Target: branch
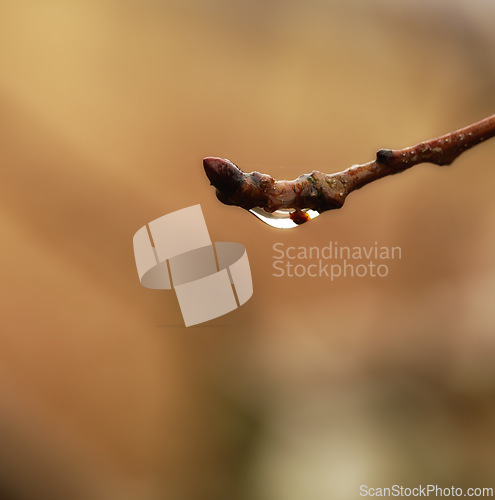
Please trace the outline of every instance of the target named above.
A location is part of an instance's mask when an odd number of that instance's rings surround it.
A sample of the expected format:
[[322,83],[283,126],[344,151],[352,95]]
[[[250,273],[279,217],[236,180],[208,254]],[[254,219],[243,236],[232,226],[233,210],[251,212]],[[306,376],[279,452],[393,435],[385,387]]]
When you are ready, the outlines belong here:
[[385,176],[401,172],[415,165],[423,163],[431,163],[441,166],[451,164],[461,153],[490,138],[495,136],[495,114],[485,119],[449,134],[400,150],[380,149],[376,154],[376,160],[360,165],[354,165],[344,171],[332,174],[325,174],[315,170],[310,174],[305,174],[292,181],[276,180],[269,175],[257,172],[245,173],[229,160],[215,157],[204,158],[203,162],[206,175],[215,188],[218,199],[228,205],[236,205],[248,210],[258,206],[270,213],[280,209],[293,209],[292,219],[299,224],[307,221],[303,209],[312,209],[320,212],[340,208],[349,194],[367,184]]

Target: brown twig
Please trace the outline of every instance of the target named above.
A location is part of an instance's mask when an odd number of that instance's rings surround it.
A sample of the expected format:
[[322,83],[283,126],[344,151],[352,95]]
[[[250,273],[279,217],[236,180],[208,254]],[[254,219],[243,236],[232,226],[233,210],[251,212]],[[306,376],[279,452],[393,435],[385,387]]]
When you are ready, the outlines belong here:
[[380,149],[376,154],[376,160],[360,165],[354,165],[344,171],[332,174],[325,174],[315,170],[310,174],[305,174],[292,181],[283,180],[277,181],[269,175],[257,172],[245,173],[229,160],[215,157],[208,157],[203,160],[205,171],[211,183],[216,189],[217,198],[227,205],[236,205],[246,209],[260,207],[269,212],[281,209],[294,209],[293,220],[297,223],[304,223],[306,219],[301,211],[305,209],[312,209],[321,212],[342,207],[346,198],[350,193],[379,178],[401,172],[419,163],[432,163],[438,165],[449,165],[463,152],[495,135],[495,114],[485,119],[449,134],[420,143],[415,146],[398,150]]

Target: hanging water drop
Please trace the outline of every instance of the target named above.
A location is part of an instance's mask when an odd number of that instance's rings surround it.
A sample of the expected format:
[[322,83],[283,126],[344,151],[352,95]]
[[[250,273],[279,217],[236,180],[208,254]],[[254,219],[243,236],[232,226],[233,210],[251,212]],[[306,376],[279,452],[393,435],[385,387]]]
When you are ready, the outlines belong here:
[[289,229],[297,227],[303,223],[313,219],[321,214],[317,211],[308,209],[297,211],[287,209],[277,210],[272,213],[266,212],[263,208],[256,207],[249,210],[252,214],[265,223],[272,227],[280,229]]

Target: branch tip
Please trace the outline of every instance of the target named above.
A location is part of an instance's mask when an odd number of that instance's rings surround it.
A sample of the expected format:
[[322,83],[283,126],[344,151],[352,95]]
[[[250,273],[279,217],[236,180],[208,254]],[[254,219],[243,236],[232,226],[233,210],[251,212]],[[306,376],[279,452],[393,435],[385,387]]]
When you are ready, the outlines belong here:
[[401,172],[419,163],[431,163],[441,166],[450,164],[463,152],[488,139],[495,136],[495,114],[460,130],[400,150],[382,149],[377,151],[375,160],[361,165],[354,165],[341,172],[330,174],[325,174],[315,170],[310,174],[305,174],[292,181],[276,180],[268,175],[257,172],[245,173],[229,160],[216,157],[205,157],[203,163],[206,174],[211,183],[216,189],[217,198],[225,204],[236,205],[248,210],[258,206],[268,212],[284,209],[295,210],[289,215],[295,224],[301,224],[309,220],[303,210],[312,209],[321,212],[342,207],[347,196],[353,191],[367,184],[385,176]]

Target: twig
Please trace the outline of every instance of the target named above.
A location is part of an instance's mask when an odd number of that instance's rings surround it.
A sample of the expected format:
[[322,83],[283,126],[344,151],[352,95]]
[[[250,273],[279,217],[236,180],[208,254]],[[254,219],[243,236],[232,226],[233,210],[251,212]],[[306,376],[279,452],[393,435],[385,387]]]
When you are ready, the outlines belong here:
[[301,210],[312,209],[320,212],[340,208],[349,194],[369,183],[385,176],[401,172],[419,163],[431,163],[442,166],[451,164],[461,153],[486,140],[495,136],[495,114],[478,122],[456,131],[401,150],[380,149],[376,154],[376,160],[360,165],[354,165],[344,171],[332,174],[325,174],[315,170],[310,174],[305,174],[292,181],[283,180],[277,181],[269,175],[257,172],[245,173],[229,160],[215,157],[204,158],[203,162],[206,174],[215,188],[218,199],[227,205],[236,205],[248,210],[255,207],[260,207],[269,212],[281,209],[292,209],[296,212],[290,215],[296,223],[302,223],[307,220]]

